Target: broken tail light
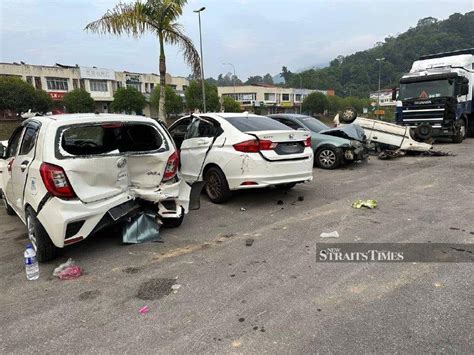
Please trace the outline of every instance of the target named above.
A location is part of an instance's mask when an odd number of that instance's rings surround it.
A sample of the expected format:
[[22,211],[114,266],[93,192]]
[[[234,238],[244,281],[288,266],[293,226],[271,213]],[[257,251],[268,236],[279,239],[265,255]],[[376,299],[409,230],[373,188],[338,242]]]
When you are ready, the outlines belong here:
[[175,151],[169,158],[166,165],[163,177],[163,181],[167,181],[171,179],[177,174],[179,163],[179,157],[177,152]]
[[65,172],[63,168],[55,165],[46,163],[42,163],[40,167],[40,174],[42,178],[44,184],[48,192],[52,195],[56,197],[65,198],[72,198],[77,197],[71,186],[69,182]]
[[275,143],[269,140],[250,140],[239,143],[233,145],[233,146],[236,151],[244,152],[249,153],[254,153],[258,152],[262,150],[271,150],[275,149],[278,143]]
[[305,141],[305,147],[311,147],[311,137],[308,137]]

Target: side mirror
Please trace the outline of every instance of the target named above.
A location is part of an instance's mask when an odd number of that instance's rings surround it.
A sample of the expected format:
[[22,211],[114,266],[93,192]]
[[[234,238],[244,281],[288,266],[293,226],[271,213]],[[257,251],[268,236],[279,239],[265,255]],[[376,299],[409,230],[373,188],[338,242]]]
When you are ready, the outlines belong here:
[[392,101],[396,101],[397,99],[397,88],[392,88]]

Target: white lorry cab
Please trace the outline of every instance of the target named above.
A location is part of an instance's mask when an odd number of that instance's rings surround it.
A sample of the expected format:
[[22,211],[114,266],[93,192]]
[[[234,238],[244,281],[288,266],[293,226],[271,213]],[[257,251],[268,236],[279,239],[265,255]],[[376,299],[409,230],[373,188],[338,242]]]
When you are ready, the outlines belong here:
[[414,62],[410,71],[401,78],[399,93],[397,100],[396,124],[411,127],[416,139],[423,140],[439,137],[449,137],[456,143],[460,143],[468,135],[474,135],[474,107],[472,102],[474,82],[474,48],[462,50],[422,56]]
[[0,162],[0,190],[8,214],[17,214],[27,227],[28,235],[40,261],[52,259],[59,249],[82,240],[101,229],[125,219],[142,204],[150,205],[163,224],[171,227],[180,225],[188,208],[190,188],[181,178],[178,170],[179,160],[175,146],[167,130],[159,123],[147,117],[109,114],[71,114],[73,115],[39,116],[25,120],[13,133]]

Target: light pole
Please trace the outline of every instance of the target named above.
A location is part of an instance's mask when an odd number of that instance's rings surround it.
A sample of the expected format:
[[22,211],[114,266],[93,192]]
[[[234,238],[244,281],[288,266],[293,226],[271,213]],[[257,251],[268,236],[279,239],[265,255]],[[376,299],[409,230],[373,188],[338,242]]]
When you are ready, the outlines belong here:
[[203,112],[206,113],[206,103],[205,86],[204,71],[203,56],[202,41],[201,20],[200,13],[206,9],[207,8],[203,7],[197,10],[193,11],[198,14],[199,24],[200,45],[201,68],[201,74],[202,90],[203,108]]
[[228,65],[232,66],[233,70],[233,83],[234,95],[234,99],[236,99],[235,96],[236,92],[235,83],[236,76],[235,67],[232,63],[222,63],[222,65]]
[[379,69],[378,84],[378,92],[377,109],[377,115],[380,120],[379,109],[380,111],[380,99],[381,81],[381,64],[384,59],[385,61],[385,58],[383,57],[381,58],[377,58],[376,61],[378,61],[379,65]]
[[300,73],[297,73],[298,77],[299,75],[300,83],[300,105],[299,109],[301,115],[302,112],[302,95],[303,97],[302,92],[302,77]]

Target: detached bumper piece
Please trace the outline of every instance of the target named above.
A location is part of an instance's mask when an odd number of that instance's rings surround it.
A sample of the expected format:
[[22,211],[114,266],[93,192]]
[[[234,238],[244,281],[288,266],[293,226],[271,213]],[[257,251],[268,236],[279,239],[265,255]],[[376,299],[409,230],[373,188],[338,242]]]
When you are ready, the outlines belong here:
[[144,212],[131,217],[130,221],[124,224],[122,231],[123,243],[128,244],[134,244],[153,241],[156,242],[161,242],[163,241],[160,236],[160,226],[156,220],[156,214],[151,214]]

